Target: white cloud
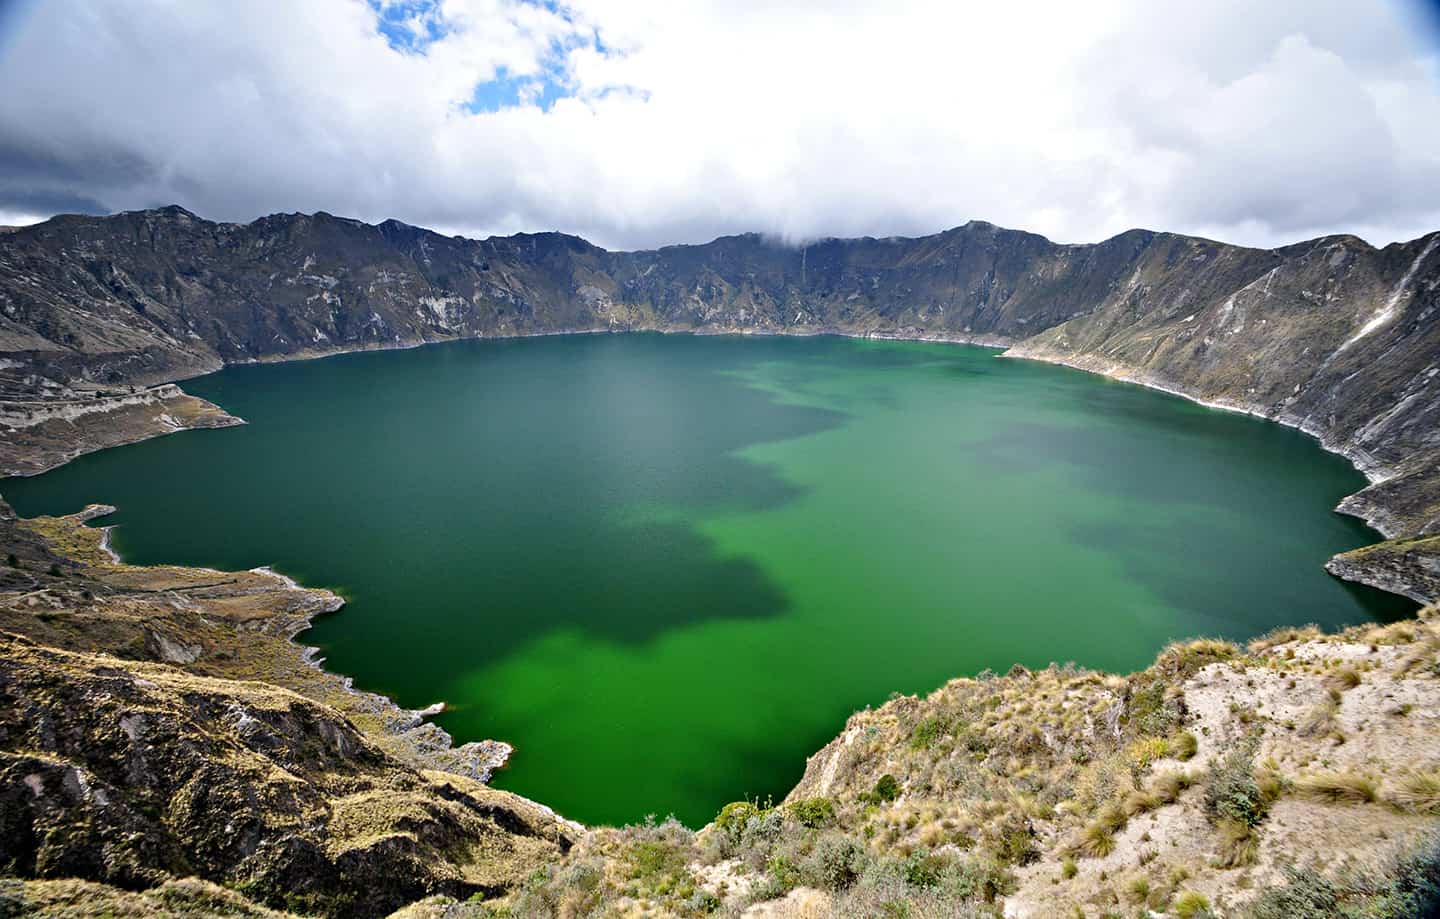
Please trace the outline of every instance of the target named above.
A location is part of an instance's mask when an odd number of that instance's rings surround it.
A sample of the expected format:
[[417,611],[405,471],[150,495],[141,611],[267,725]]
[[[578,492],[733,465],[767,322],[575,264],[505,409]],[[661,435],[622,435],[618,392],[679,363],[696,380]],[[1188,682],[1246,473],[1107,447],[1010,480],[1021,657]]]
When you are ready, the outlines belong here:
[[[1203,5],[1124,0],[1079,4],[1023,0],[991,5],[914,1],[580,0],[553,7],[512,0],[446,0],[416,10],[385,0],[408,24],[412,48],[394,47],[378,32],[377,11],[359,0],[201,4],[146,0],[74,0],[30,7],[0,50],[0,210],[120,209],[178,202],[206,216],[246,220],[266,212],[322,209],[372,220],[391,217],[467,234],[560,228],[610,246],[647,246],[754,230],[800,237],[931,232],[975,217],[1071,240],[1094,240],[1138,224],[1267,245],[1325,232],[1354,231],[1383,243],[1440,227],[1440,96],[1435,59],[1404,7],[1325,0],[1218,1]],[[514,83],[521,105],[492,112],[467,111],[477,84],[500,76]],[[546,110],[531,103],[542,80],[560,81],[566,95]]]

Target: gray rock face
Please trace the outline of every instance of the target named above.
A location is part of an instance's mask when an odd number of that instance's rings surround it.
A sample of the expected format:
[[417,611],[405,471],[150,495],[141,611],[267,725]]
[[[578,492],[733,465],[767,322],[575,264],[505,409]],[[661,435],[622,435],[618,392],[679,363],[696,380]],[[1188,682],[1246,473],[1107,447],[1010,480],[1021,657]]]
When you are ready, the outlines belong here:
[[1009,355],[1060,362],[1296,425],[1352,459],[1375,483],[1343,505],[1392,537],[1440,532],[1440,233],[1378,249],[1350,236],[1327,237],[1268,251],[1137,229],[1093,245],[1063,245],[977,221],[923,238],[824,240],[792,248],[752,234],[640,252],[608,252],[570,235],[547,233],[475,240],[447,237],[394,221],[371,225],[323,214],[274,215],[243,225],[210,222],[173,207],[103,218],[66,216],[0,236],[0,401],[61,399],[76,392],[170,381],[236,362],[276,360],[460,338],[572,331],[641,329],[859,334],[980,342],[1011,347]]

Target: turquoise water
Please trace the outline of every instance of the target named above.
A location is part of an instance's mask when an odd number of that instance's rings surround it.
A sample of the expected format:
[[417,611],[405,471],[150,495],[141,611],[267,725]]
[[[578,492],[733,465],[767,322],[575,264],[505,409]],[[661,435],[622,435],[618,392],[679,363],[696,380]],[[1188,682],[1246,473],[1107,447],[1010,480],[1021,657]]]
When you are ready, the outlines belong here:
[[331,668],[412,708],[447,701],[440,723],[462,741],[495,736],[518,749],[497,782],[586,822],[619,822],[672,812],[694,826],[740,796],[782,796],[853,709],[984,669],[1066,662],[1123,671],[1144,667],[1169,639],[1202,634],[1244,639],[1285,623],[1335,625],[1404,614],[1408,603],[1334,580],[1320,567],[1330,554],[1374,540],[1374,533],[1330,509],[1364,479],[1298,432],[1062,368],[998,358],[989,348],[854,340],[620,335],[460,343],[299,363],[230,368],[185,386],[248,420],[247,427],[181,434],[88,456],[39,478],[3,482],[3,494],[24,514],[71,512],[92,501],[117,505],[115,544],[128,560],[248,568],[267,563],[310,584],[340,588],[351,602],[303,637],[322,648]]

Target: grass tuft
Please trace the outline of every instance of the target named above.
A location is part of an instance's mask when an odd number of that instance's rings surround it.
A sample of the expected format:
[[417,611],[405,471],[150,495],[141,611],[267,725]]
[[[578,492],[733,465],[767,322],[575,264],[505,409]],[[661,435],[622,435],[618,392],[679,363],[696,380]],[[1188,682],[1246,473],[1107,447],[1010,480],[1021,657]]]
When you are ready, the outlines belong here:
[[1339,804],[1344,803],[1355,804],[1375,802],[1377,796],[1375,783],[1369,777],[1354,773],[1317,773],[1295,779],[1294,788],[1297,794],[1310,799]]
[[1103,858],[1115,851],[1116,843],[1112,831],[1098,821],[1086,825],[1067,848],[1067,854],[1071,857],[1094,858]]
[[1175,899],[1171,908],[1175,915],[1181,919],[1193,919],[1210,914],[1210,904],[1208,898],[1196,891],[1191,890],[1183,893]]
[[1427,816],[1440,816],[1440,772],[1434,771],[1426,772],[1412,771],[1397,779],[1385,795],[1387,801],[1401,810]]

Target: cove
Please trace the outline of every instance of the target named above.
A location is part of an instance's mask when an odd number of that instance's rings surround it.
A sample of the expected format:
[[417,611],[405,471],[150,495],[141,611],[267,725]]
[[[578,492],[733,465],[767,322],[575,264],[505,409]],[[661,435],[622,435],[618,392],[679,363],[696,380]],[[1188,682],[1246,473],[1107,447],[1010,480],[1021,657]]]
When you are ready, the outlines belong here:
[[590,824],[672,814],[697,827],[730,799],[783,795],[852,710],[986,669],[1067,661],[1121,672],[1145,666],[1168,640],[1205,634],[1243,640],[1280,625],[1314,622],[1326,627],[1409,614],[1412,603],[1332,579],[1321,567],[1329,555],[1376,540],[1376,533],[1331,508],[1365,481],[1349,464],[1293,430],[1063,368],[997,358],[994,349],[912,342],[630,334],[465,342],[288,364],[234,367],[184,385],[250,422],[244,427],[181,434],[87,456],[38,478],[5,480],[0,489],[21,514],[69,513],[92,501],[117,505],[115,545],[128,561],[247,568],[268,564],[308,584],[339,589],[350,602],[301,638],[322,648],[329,667],[414,709],[443,699],[451,707],[437,720],[459,740],[503,738],[518,750],[495,782]]

